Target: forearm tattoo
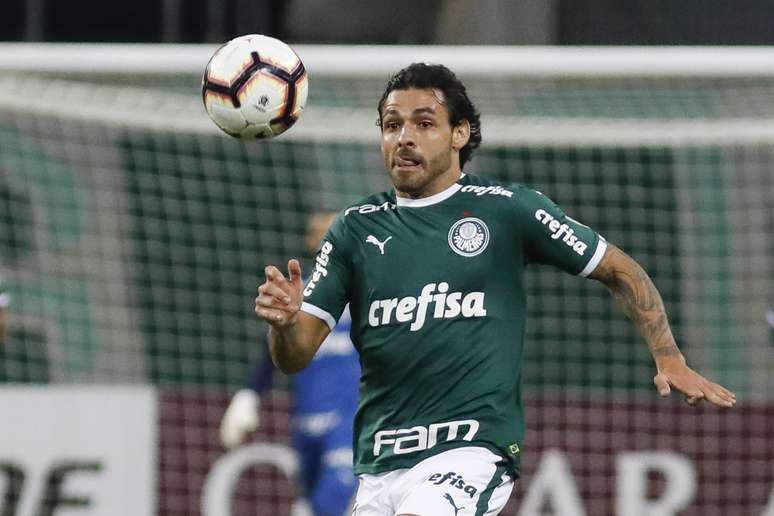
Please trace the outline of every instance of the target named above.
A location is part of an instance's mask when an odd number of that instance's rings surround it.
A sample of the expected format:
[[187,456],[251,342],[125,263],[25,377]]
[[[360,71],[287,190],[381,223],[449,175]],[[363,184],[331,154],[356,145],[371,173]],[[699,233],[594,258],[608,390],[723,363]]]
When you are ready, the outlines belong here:
[[662,298],[649,276],[641,267],[618,248],[611,246],[610,253],[593,276],[606,285],[626,315],[636,326],[648,344],[654,358],[679,355],[680,351],[676,344],[671,331]]

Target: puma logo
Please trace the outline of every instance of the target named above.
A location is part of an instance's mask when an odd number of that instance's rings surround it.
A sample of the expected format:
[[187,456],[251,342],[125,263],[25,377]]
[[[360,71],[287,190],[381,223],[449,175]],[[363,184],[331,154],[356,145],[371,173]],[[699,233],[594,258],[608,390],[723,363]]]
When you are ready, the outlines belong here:
[[384,247],[387,242],[393,237],[391,236],[390,236],[382,242],[380,242],[377,238],[372,235],[368,235],[367,240],[366,238],[366,243],[370,243],[378,247],[380,251],[381,254],[384,255]]
[[462,507],[457,507],[452,497],[449,493],[445,493],[444,495],[444,499],[448,500],[450,504],[451,504],[455,511],[455,516],[456,516],[459,511],[465,508],[464,506]]

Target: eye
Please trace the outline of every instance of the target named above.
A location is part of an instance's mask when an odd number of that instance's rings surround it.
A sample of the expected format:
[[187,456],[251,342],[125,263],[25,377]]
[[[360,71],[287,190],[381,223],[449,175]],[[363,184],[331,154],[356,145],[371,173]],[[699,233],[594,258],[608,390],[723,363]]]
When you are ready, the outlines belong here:
[[385,121],[383,124],[383,129],[386,130],[395,130],[399,127],[399,123],[396,121]]
[[424,120],[418,123],[419,127],[424,128],[429,128],[434,126],[433,122],[429,120]]

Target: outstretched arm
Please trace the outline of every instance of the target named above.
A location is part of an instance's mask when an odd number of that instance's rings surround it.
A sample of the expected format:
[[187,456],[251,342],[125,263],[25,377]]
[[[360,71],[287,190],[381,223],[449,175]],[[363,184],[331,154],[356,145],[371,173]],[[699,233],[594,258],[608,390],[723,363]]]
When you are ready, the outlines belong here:
[[651,279],[639,264],[618,248],[609,244],[602,261],[589,276],[605,284],[625,314],[635,325],[647,343],[657,367],[657,374],[654,378],[654,383],[662,396],[668,396],[673,387],[684,394],[689,404],[695,405],[707,400],[719,406],[728,407],[733,406],[736,400],[734,394],[720,385],[710,381],[687,366],[686,361],[674,340],[662,299]]
[[316,317],[300,311],[303,300],[303,284],[299,262],[294,259],[288,262],[288,279],[274,266],[266,266],[266,281],[258,288],[259,294],[255,301],[255,311],[258,316],[270,324],[269,340],[269,349],[273,362],[283,373],[290,374],[301,370],[308,365],[322,342],[331,330],[326,323]]

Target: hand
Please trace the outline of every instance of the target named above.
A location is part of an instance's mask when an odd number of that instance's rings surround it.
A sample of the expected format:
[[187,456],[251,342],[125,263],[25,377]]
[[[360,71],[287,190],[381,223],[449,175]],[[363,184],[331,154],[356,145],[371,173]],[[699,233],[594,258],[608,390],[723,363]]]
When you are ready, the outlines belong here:
[[303,284],[300,263],[295,259],[291,259],[288,263],[289,279],[285,278],[277,268],[271,265],[265,268],[266,280],[258,289],[259,294],[255,301],[255,313],[270,324],[276,327],[290,326],[296,323],[303,297]]
[[710,381],[687,366],[681,355],[678,360],[672,360],[666,364],[659,364],[658,372],[653,381],[662,397],[668,397],[672,387],[684,394],[689,405],[696,406],[706,400],[718,406],[725,407],[731,407],[737,402],[734,394],[720,385]]
[[237,392],[232,399],[222,418],[220,425],[220,437],[222,445],[226,448],[231,448],[240,444],[244,441],[247,435],[258,427],[259,421],[259,411],[260,403],[258,395],[253,391],[249,389],[244,389]]

